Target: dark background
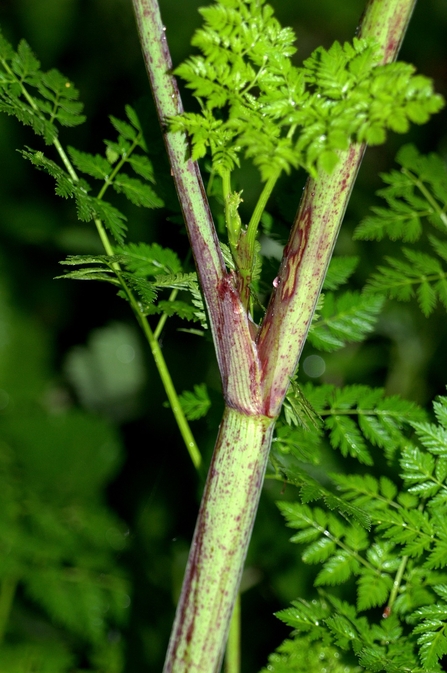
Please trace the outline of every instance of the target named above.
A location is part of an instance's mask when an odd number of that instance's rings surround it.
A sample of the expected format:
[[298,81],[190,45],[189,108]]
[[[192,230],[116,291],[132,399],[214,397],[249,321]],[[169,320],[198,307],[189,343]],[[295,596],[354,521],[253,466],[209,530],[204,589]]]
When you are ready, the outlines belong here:
[[[16,373],[53,412],[79,407],[101,417],[118,429],[123,457],[105,491],[106,502],[128,526],[130,543],[115,559],[131,576],[132,594],[128,624],[121,634],[125,642],[126,672],[160,671],[199,501],[201,487],[168,408],[162,407],[165,396],[149,353],[127,307],[107,285],[52,280],[62,272],[58,262],[67,255],[101,251],[93,227],[77,222],[73,205],[55,197],[51,178],[34,171],[15,150],[26,145],[41,149],[41,141],[15,120],[2,115],[0,121],[0,290],[9,315],[24,320],[23,358],[18,358]],[[115,138],[108,114],[123,118],[124,105],[150,95],[129,0],[0,0],[0,24],[5,35],[15,46],[21,37],[28,41],[46,69],[57,67],[79,87],[88,121],[79,128],[61,132],[62,143],[95,153],[103,151],[103,138]],[[351,347],[326,359],[327,369],[321,380],[340,384],[356,382],[385,386],[388,393],[399,393],[424,405],[446,389],[446,314],[440,307],[428,321],[411,305],[388,303],[375,334],[361,347]],[[288,632],[272,615],[305,589],[306,578],[298,568],[298,550],[288,543],[289,535],[273,503],[281,490],[269,485],[265,490],[248,559],[243,600],[243,671],[254,672],[264,665],[268,655]],[[209,417],[192,425],[202,451],[209,460],[222,407],[219,395],[219,378],[210,342],[178,331],[180,323],[172,319],[163,333],[163,349],[178,392],[206,381],[213,403]],[[363,9],[363,0],[276,1],[272,3],[281,23],[293,26],[298,36],[298,60],[307,57],[315,47],[351,39]],[[391,245],[352,242],[352,230],[376,200],[373,192],[380,187],[379,172],[390,169],[397,149],[408,137],[392,136],[386,146],[368,151],[337,247],[338,254],[367,254],[354,282],[359,287]],[[421,0],[417,6],[400,58],[415,63],[419,71],[434,78],[437,90],[447,96],[447,6],[444,0]],[[129,219],[129,240],[155,241],[175,249],[182,259],[187,253],[187,239],[180,225],[171,220],[178,207],[173,198],[153,109],[148,112],[150,152],[169,208],[150,212],[119,202]],[[161,0],[161,8],[175,65],[188,55],[191,36],[200,22],[197,0]],[[437,151],[447,157],[446,112],[442,112],[427,126],[410,131],[409,138],[423,151]],[[270,207],[271,212],[295,212],[304,176],[284,180]],[[117,344],[131,344],[136,356],[127,369],[114,361]],[[245,206],[248,210],[257,188],[250,172],[244,186]],[[97,378],[85,371],[84,363],[93,362]],[[193,105],[185,92],[185,108]],[[101,349],[111,357],[97,355]]]

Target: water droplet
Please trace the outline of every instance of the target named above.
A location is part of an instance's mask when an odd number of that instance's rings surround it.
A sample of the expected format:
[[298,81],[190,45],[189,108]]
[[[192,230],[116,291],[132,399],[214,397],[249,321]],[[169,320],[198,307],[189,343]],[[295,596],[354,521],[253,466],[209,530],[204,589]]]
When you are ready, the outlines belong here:
[[275,277],[274,281],[273,279],[273,285],[276,289],[278,287],[281,281],[282,280],[278,277]]

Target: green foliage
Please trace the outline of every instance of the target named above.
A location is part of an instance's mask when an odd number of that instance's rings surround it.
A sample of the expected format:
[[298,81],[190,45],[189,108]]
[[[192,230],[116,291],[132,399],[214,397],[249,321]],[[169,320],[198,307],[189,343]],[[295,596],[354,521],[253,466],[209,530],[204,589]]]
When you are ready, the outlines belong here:
[[193,391],[183,391],[179,398],[181,404],[184,411],[185,415],[188,420],[197,420],[207,414],[211,405],[206,386],[206,384],[195,385]]
[[[155,193],[150,185],[121,172],[121,167],[128,162],[139,173],[147,169],[146,175],[152,175],[149,159],[144,155],[135,155],[136,162],[129,161],[136,147],[145,148],[140,126],[135,128],[127,124],[125,125],[133,130],[132,143],[120,135],[116,144],[117,153],[106,152],[107,158],[78,151],[70,146],[69,151],[74,166],[80,171],[94,178],[105,181],[97,197],[90,196],[91,186],[83,179],[77,178],[73,168],[66,170],[48,158],[40,151],[27,150],[21,153],[36,167],[50,174],[56,180],[56,194],[65,198],[75,198],[78,217],[81,221],[99,220],[104,223],[118,243],[123,243],[127,228],[125,216],[114,206],[102,198],[108,186],[113,186],[116,192],[122,193],[135,205],[150,208],[160,207],[164,204]],[[134,111],[128,105],[125,110],[129,118],[136,119]]]
[[[323,667],[327,673],[358,673],[362,670],[359,666],[351,665],[341,659],[339,651],[335,648],[331,646],[326,646],[317,640],[313,641],[310,637],[298,637],[293,640],[287,640],[282,643],[275,653],[271,654],[268,661],[268,665],[262,669],[260,673],[320,673]],[[310,609],[315,610],[315,606],[313,604]]]
[[329,266],[324,282],[323,290],[327,291],[329,290],[334,291],[347,282],[357,268],[359,261],[359,257],[349,256],[334,256],[331,260]]
[[[307,384],[301,389],[291,386],[287,394],[283,412],[278,422],[275,439],[273,445],[279,456],[290,453],[300,460],[317,464],[320,459],[320,448],[326,436],[331,446],[341,452],[343,456],[351,456],[366,465],[372,465],[373,461],[370,447],[378,447],[385,451],[386,456],[391,460],[396,451],[404,447],[408,440],[404,429],[424,419],[425,413],[413,403],[402,399],[397,396],[385,397],[383,389],[358,385],[346,386],[340,389],[330,383],[319,386]],[[311,422],[306,422],[306,417],[311,418]]]
[[118,632],[125,625],[130,599],[129,582],[117,563],[117,554],[127,547],[128,529],[106,506],[103,499],[103,490],[118,471],[122,462],[121,447],[115,430],[101,418],[49,401],[45,402],[44,393],[52,384],[44,363],[48,346],[45,335],[29,317],[24,318],[0,301],[0,322],[7,325],[11,339],[0,343],[0,379],[13,399],[0,416],[0,550],[0,657],[2,670],[6,673],[29,670],[56,673],[72,671],[79,663],[78,651],[86,650],[93,670],[105,670],[96,662],[108,660],[107,671],[121,673],[123,662],[122,642],[109,642],[110,631]]
[[384,297],[377,295],[366,295],[356,292],[347,291],[338,297],[333,293],[328,293],[323,296],[318,311],[314,318],[308,338],[310,343],[318,350],[330,352],[342,348],[349,342],[360,342],[364,340],[365,336],[373,330],[384,303]]
[[[60,264],[72,266],[77,265],[82,267],[57,278],[84,280],[102,280],[121,288],[121,280],[139,296],[139,312],[143,315],[150,315],[160,313],[170,316],[176,315],[183,319],[201,322],[202,327],[206,328],[205,312],[196,274],[176,272],[182,266],[174,251],[156,244],[139,243],[116,247],[116,255],[82,255],[70,256]],[[191,298],[191,303],[170,298],[157,300],[159,289],[168,289],[187,291]],[[131,301],[128,291],[120,289],[118,294],[127,301]],[[120,265],[129,271],[120,270]],[[153,277],[150,281],[147,276]]]
[[[440,671],[439,659],[447,652],[447,592],[444,573],[447,562],[447,528],[445,522],[447,459],[447,400],[441,397],[435,404],[436,424],[426,422],[425,414],[415,405],[366,386],[300,385],[293,379],[276,429],[269,476],[299,488],[301,502],[279,503],[288,525],[297,531],[291,541],[302,546],[303,562],[320,567],[314,577],[319,596],[312,600],[300,599],[278,616],[296,632],[270,657],[268,671],[311,671]],[[193,40],[203,55],[193,57],[177,69],[200,103],[200,114],[186,114],[171,120],[172,128],[190,134],[193,159],[212,153],[212,171],[226,178],[244,156],[254,162],[264,182],[302,166],[312,175],[335,170],[339,154],[352,140],[381,144],[388,130],[404,133],[411,123],[423,123],[443,105],[427,78],[414,74],[414,67],[402,63],[379,66],[376,45],[362,40],[317,50],[298,68],[292,64],[294,32],[281,27],[264,1],[222,0],[201,10],[205,23]],[[56,642],[49,646],[42,642],[27,646],[26,659],[13,625],[0,649],[5,673],[19,670],[68,671],[76,665],[76,656],[68,650],[88,645],[90,666],[116,673],[123,669],[121,646],[109,640],[109,629],[122,626],[129,599],[127,582],[116,566],[114,553],[124,550],[128,531],[103,505],[100,492],[113,472],[116,439],[107,424],[95,417],[65,409],[56,418],[35,405],[22,417],[1,418],[0,471],[1,528],[0,545],[7,550],[0,563],[0,600],[17,586],[57,629]],[[58,196],[74,200],[80,221],[94,221],[101,235],[104,224],[118,244],[105,255],[70,256],[62,263],[72,268],[63,278],[112,282],[141,318],[158,314],[207,323],[196,273],[188,273],[174,251],[154,243],[125,243],[126,217],[104,197],[109,187],[137,206],[152,208],[164,205],[154,190],[154,172],[137,114],[127,105],[125,120],[109,117],[118,137],[105,142],[105,155],[61,148],[58,126],[75,126],[85,120],[75,87],[55,69],[43,74],[27,43],[21,42],[16,53],[0,35],[0,109],[28,125],[59,153],[60,163],[27,147],[22,156],[54,179]],[[373,329],[386,295],[406,300],[416,293],[423,312],[428,315],[439,300],[447,306],[445,271],[447,243],[431,235],[427,238],[436,255],[404,247],[404,259],[392,259],[370,280],[369,293],[339,292],[355,270],[357,258],[334,258],[308,339],[315,348],[330,352],[363,340]],[[422,238],[422,217],[444,233],[447,222],[447,178],[444,163],[436,156],[422,157],[409,146],[397,155],[402,169],[383,177],[388,187],[380,192],[388,204],[359,226],[357,237],[380,240],[385,236],[411,244]],[[380,449],[390,463],[399,455],[400,479],[368,474],[334,474],[320,483],[320,468],[327,445],[369,467]],[[230,249],[222,244],[226,265],[238,273],[237,254],[242,225],[238,209],[241,195],[230,188]],[[188,421],[204,417],[211,404],[204,383],[182,393],[179,400]],[[255,245],[250,263],[250,291],[258,291],[264,279],[260,244]],[[315,468],[310,477],[305,463]],[[357,603],[351,604],[354,585]]]
[[[386,235],[392,240],[402,240],[408,243],[418,243],[417,248],[402,247],[403,258],[385,257],[388,265],[379,267],[368,282],[367,291],[385,293],[388,297],[403,301],[407,301],[415,296],[424,315],[430,315],[439,301],[447,308],[447,241],[425,232],[421,220],[426,220],[445,236],[447,221],[447,171],[445,163],[435,154],[421,156],[413,145],[405,145],[399,152],[396,159],[401,168],[381,176],[388,186],[377,193],[388,203],[386,208],[373,208],[374,215],[367,217],[358,227],[355,234],[356,239],[381,240]],[[435,255],[424,252],[430,246]]]
[[116,249],[116,253],[122,256],[122,262],[128,271],[139,277],[156,276],[162,274],[179,274],[182,270],[182,266],[176,253],[168,248],[163,248],[158,243],[149,244],[141,243],[135,244],[131,243]]
[[409,122],[422,123],[442,107],[442,98],[434,93],[428,78],[415,74],[412,66],[402,63],[378,65],[379,58],[376,46],[364,40],[354,39],[352,45],[335,43],[328,51],[320,47],[299,68],[292,64],[295,36],[291,28],[282,28],[273,14],[273,8],[264,2],[254,3],[247,0],[221,0],[215,4],[199,10],[204,19],[204,27],[197,31],[192,42],[203,54],[189,59],[175,71],[193,91],[200,104],[201,112],[184,114],[172,120],[172,129],[188,131],[193,143],[193,158],[200,158],[210,149],[214,169],[221,175],[238,165],[241,151],[260,169],[262,181],[301,165],[314,176],[321,169],[331,174],[338,160],[337,151],[347,149],[349,138],[373,144],[384,143],[387,129],[402,133],[408,130]]
[[[147,150],[138,116],[130,106],[126,106],[127,122],[110,116],[111,121],[118,134],[117,141],[106,141],[106,156],[94,155],[68,147],[71,162],[58,141],[59,131],[58,125],[73,126],[82,123],[86,118],[81,115],[82,105],[78,100],[78,92],[68,80],[56,70],[43,73],[28,44],[22,39],[16,53],[1,35],[0,40],[0,110],[16,117],[23,123],[31,126],[36,134],[43,136],[47,145],[54,144],[63,163],[63,168],[39,151],[29,149],[21,153],[37,167],[52,176],[56,182],[56,194],[65,198],[75,198],[78,217],[81,221],[95,221],[97,225],[103,222],[118,243],[123,243],[127,227],[126,218],[117,208],[102,198],[110,185],[115,191],[123,194],[135,205],[150,208],[162,207],[163,203],[149,183],[154,183],[154,173],[147,155]],[[104,182],[96,197],[90,195],[92,188],[87,181],[78,178],[75,169],[91,177]],[[127,163],[139,177],[130,176],[121,170]],[[134,153],[137,147],[145,153]]]
[[[439,662],[447,652],[447,590],[445,582],[447,562],[447,528],[445,522],[447,459],[447,397],[440,397],[435,403],[436,424],[415,420],[409,421],[417,436],[418,444],[403,442],[400,453],[400,478],[398,484],[383,476],[379,479],[367,473],[362,475],[332,474],[331,479],[343,500],[364,512],[372,523],[369,531],[346,510],[338,513],[321,497],[327,508],[310,507],[306,489],[301,488],[301,503],[284,501],[277,503],[288,525],[297,531],[290,541],[302,546],[303,563],[320,566],[313,583],[317,587],[346,586],[346,592],[334,594],[325,589],[319,589],[319,598],[308,602],[302,599],[293,602],[293,607],[279,612],[277,616],[294,629],[294,638],[281,647],[272,663],[285,664],[277,669],[295,671],[293,653],[301,651],[303,660],[312,656],[316,640],[327,657],[335,647],[342,662],[347,653],[355,654],[362,668],[372,671],[434,672],[443,670]],[[283,474],[291,484],[299,485],[300,472],[291,466]],[[357,603],[349,602],[351,579],[356,585]],[[378,607],[383,614],[381,619],[377,618]],[[339,598],[346,595],[348,603]]]
[[379,295],[365,295],[357,292],[347,291],[341,294],[335,294],[333,290],[337,290],[339,286],[347,282],[358,264],[358,257],[334,257],[331,261],[324,284],[323,290],[332,290],[320,295],[319,303],[308,336],[309,342],[318,350],[330,352],[340,349],[350,342],[361,342],[373,330],[384,303],[384,298]]
[[[56,122],[64,126],[71,127],[81,124],[86,118],[81,114],[84,105],[78,101],[79,93],[68,79],[55,69],[49,71],[45,73],[41,71],[39,62],[36,58],[25,40],[20,41],[16,52],[0,33],[0,110],[15,117],[21,122],[32,127],[35,133],[42,136],[48,145],[53,143],[58,136]],[[33,92],[30,96],[29,89]]]

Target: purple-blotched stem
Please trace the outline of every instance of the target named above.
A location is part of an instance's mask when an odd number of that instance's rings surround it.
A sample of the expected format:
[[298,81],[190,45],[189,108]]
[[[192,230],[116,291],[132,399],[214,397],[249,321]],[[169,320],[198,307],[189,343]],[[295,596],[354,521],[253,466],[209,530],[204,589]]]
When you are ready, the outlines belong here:
[[[352,189],[364,154],[364,146],[352,145],[347,151],[340,153],[339,163],[332,175],[320,175],[318,180],[308,179],[300,205],[283,257],[265,318],[258,336],[258,349],[266,398],[265,414],[273,415],[278,414],[303,348]],[[359,37],[375,39],[382,51],[382,63],[389,63],[396,58],[417,0],[369,0],[363,16],[359,31]]]
[[256,348],[252,340],[247,316],[238,294],[233,276],[226,271],[211,213],[197,162],[191,160],[189,143],[184,133],[170,133],[167,119],[184,112],[176,80],[172,75],[172,63],[166,38],[166,31],[162,21],[157,0],[133,0],[139,35],[145,62],[170,162],[172,173],[186,225],[208,314],[223,384],[225,400],[229,406],[251,413],[260,413],[260,380],[259,365]]
[[[365,148],[353,145],[341,155],[333,176],[321,176],[318,181],[309,180],[284,254],[274,291],[256,343],[252,340],[248,319],[233,276],[226,271],[197,165],[188,158],[188,140],[180,133],[170,133],[165,120],[183,111],[178,90],[170,71],[172,66],[157,0],[133,0],[143,52],[172,169],[209,315],[221,375],[226,406],[205,488],[164,669],[165,673],[218,673],[257,507],[274,424],[303,347],[354,182]],[[416,0],[369,0],[360,29],[361,36],[374,38],[382,49],[384,64],[396,57]]]

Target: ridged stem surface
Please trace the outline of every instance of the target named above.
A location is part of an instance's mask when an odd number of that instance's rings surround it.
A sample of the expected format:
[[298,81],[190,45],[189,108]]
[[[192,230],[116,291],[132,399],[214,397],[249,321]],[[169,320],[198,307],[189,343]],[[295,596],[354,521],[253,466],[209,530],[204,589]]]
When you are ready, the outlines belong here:
[[164,669],[164,673],[198,673],[219,672],[230,621],[257,509],[271,442],[274,420],[261,416],[248,416],[230,408],[226,408],[219,432],[197,522]]
[[[353,185],[365,148],[353,145],[343,153],[333,175],[308,181],[284,254],[271,300],[256,343],[252,339],[247,317],[235,280],[225,269],[197,165],[188,158],[188,142],[182,134],[168,132],[165,119],[182,111],[178,89],[170,70],[172,66],[157,0],[133,0],[143,52],[154,96],[208,311],[220,369],[226,406],[206,484],[163,673],[218,673],[258,503],[275,420],[300,357]],[[396,57],[416,0],[369,0],[360,27],[361,37],[373,37],[382,49],[384,64]]]

